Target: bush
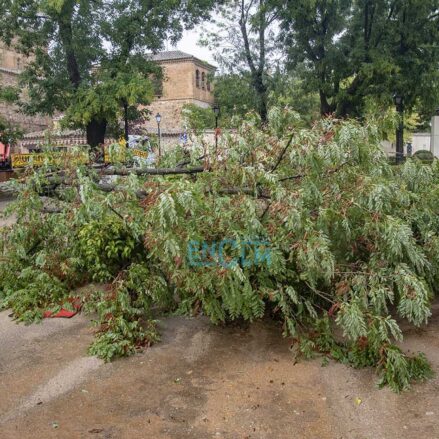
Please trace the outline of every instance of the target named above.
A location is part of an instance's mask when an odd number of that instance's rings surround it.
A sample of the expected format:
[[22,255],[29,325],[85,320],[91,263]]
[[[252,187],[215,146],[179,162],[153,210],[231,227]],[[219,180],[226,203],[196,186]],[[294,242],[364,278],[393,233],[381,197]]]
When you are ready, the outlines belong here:
[[92,219],[81,227],[78,232],[78,258],[82,261],[83,269],[91,275],[92,280],[100,282],[111,280],[120,270],[125,265],[130,261],[136,246],[136,242],[124,222],[117,218],[108,216],[97,219]]
[[413,156],[414,157],[420,160],[425,163],[432,163],[434,159],[434,155],[430,152],[432,151],[424,150],[419,150],[414,153]]

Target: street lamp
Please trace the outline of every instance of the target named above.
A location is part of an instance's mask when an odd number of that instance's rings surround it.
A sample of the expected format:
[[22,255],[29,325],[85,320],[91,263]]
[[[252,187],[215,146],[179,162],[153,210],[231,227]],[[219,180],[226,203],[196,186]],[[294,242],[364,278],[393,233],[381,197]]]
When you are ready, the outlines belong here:
[[218,121],[220,114],[220,108],[218,104],[215,104],[213,108],[213,111],[215,115],[215,148],[217,152],[218,146]]
[[393,97],[395,106],[397,111],[399,115],[399,120],[398,125],[396,131],[396,163],[398,164],[403,161],[404,153],[404,104],[403,97],[396,93],[395,93]]
[[161,156],[161,130],[160,125],[162,117],[160,114],[161,113],[157,113],[156,117],[155,117],[157,122],[158,130],[158,141],[159,159]]

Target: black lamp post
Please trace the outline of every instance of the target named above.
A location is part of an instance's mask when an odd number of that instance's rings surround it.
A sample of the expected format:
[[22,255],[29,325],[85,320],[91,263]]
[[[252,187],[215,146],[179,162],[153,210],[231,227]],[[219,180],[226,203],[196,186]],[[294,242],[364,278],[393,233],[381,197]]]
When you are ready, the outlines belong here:
[[123,105],[124,107],[124,135],[126,143],[127,148],[128,147],[129,137],[129,130],[128,111],[128,105],[125,101]]
[[215,146],[217,152],[218,146],[218,122],[220,114],[220,108],[218,104],[215,104],[213,108],[213,111],[215,115]]
[[159,159],[161,156],[161,130],[160,125],[162,117],[159,112],[158,114],[157,112],[156,118],[158,129],[158,143]]
[[396,163],[398,164],[403,161],[404,153],[404,104],[403,97],[396,93],[395,93],[393,97],[394,99],[394,103],[396,107],[396,111],[398,112],[399,116],[399,120],[396,132]]

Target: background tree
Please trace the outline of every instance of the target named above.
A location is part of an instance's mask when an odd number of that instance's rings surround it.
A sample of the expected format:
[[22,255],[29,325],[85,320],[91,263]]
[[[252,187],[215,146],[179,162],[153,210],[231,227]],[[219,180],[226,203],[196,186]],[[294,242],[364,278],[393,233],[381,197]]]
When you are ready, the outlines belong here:
[[426,113],[430,112],[438,98],[438,18],[439,2],[435,0],[364,0],[360,1],[344,0],[318,0],[311,2],[303,0],[296,1],[279,2],[277,8],[282,19],[282,40],[292,68],[303,65],[303,72],[310,88],[319,90],[321,114],[336,113],[340,116],[360,116],[364,113],[365,98],[370,96],[389,104],[394,91],[404,96],[407,107],[421,106]]
[[[20,128],[10,123],[6,120],[0,116],[0,142],[13,144],[21,137],[22,133]],[[5,102],[9,104],[13,104],[17,102],[18,96],[18,92],[16,88],[9,86],[4,87],[0,87],[0,102]]]
[[223,72],[230,75],[226,79],[234,78],[237,73],[242,79],[248,82],[253,90],[256,101],[256,108],[263,122],[267,122],[268,76],[269,64],[275,56],[275,25],[277,18],[277,12],[272,10],[269,0],[229,0],[217,8],[217,17],[213,27],[209,23],[209,30],[206,30],[202,42],[213,50],[215,59],[219,64]]
[[14,144],[22,135],[23,134],[21,130],[17,127],[11,124],[2,118],[0,116],[0,142],[6,144]]
[[[214,82],[214,90],[215,102],[220,106],[219,126],[223,128],[236,128],[248,113],[258,113],[258,98],[254,89],[251,84],[251,76],[249,72],[241,73],[226,73],[215,77]],[[192,104],[187,104],[184,111],[186,118],[187,126],[196,130],[215,128],[215,117],[211,108],[202,108]],[[270,92],[268,89],[267,104],[269,104]]]
[[339,71],[345,62],[345,56],[336,40],[336,36],[342,33],[346,27],[346,23],[350,7],[351,0],[337,0],[333,1],[319,0],[313,1],[300,0],[296,1],[279,2],[279,9],[282,20],[281,26],[282,32],[281,37],[290,66],[294,70],[298,66],[303,65],[302,73],[306,79],[308,90],[316,90],[319,94],[321,115],[332,113],[335,109],[335,97],[338,91],[340,83]]
[[308,126],[318,119],[320,115],[320,104],[318,92],[310,87],[308,83],[301,77],[299,68],[289,72],[279,67],[272,76],[270,83],[271,84],[268,102],[270,108],[277,106],[287,107],[295,111],[301,116],[301,120]]
[[[267,106],[268,110],[275,106],[280,106],[287,107],[295,111],[301,115],[303,121],[309,124],[316,120],[320,115],[318,94],[301,78],[297,72],[287,72],[280,64],[274,71],[270,72],[269,80],[267,84],[268,88],[267,93]],[[236,128],[242,119],[248,113],[253,112],[257,112],[257,104],[258,100],[254,89],[251,85],[251,81],[249,72],[240,74],[224,74],[215,78],[215,87],[214,89],[215,99],[221,108],[220,125],[224,127]],[[211,128],[215,125],[211,125],[205,128]]]
[[156,52],[162,49],[167,41],[175,42],[181,37],[183,26],[190,27],[209,12],[212,0],[194,0],[183,2],[172,0],[151,1],[147,0],[118,0],[106,1],[98,0],[91,2],[87,0],[0,0],[1,15],[0,20],[0,38],[31,59],[22,77],[22,85],[28,89],[29,101],[22,104],[24,110],[31,114],[41,113],[51,115],[57,112],[66,112],[66,123],[86,129],[88,143],[93,147],[103,142],[108,125],[112,123],[130,108],[135,108],[138,103],[146,104],[151,98],[151,74],[158,74],[157,68],[145,55],[149,52]]

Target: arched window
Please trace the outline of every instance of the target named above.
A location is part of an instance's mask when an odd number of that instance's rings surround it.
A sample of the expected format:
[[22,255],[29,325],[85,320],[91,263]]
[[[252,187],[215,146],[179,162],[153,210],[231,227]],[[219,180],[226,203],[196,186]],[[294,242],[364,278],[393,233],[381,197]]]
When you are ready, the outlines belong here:
[[208,76],[207,78],[207,91],[209,91],[210,93],[211,89],[211,84]]
[[205,85],[206,79],[205,72],[202,72],[202,87],[203,91],[205,89]]
[[200,72],[197,68],[196,73],[196,87],[199,88],[200,88]]

